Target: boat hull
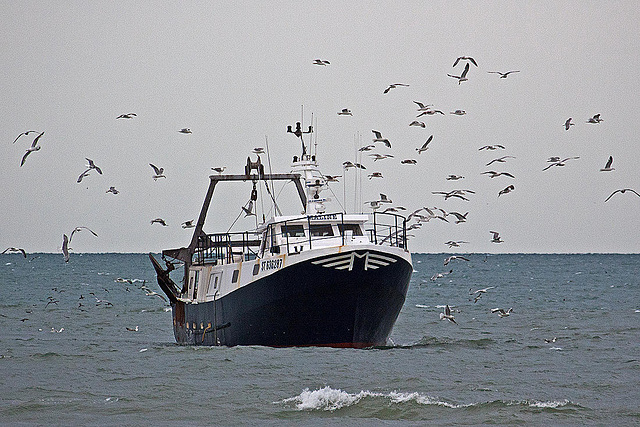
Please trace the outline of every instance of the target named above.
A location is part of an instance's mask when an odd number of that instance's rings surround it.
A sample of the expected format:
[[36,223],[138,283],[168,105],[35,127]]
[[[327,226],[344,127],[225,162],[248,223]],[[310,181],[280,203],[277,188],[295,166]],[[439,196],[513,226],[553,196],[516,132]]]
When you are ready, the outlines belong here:
[[[412,271],[412,265],[407,259],[384,252],[354,250],[350,253],[311,259],[293,264],[244,286],[214,301],[195,303],[179,300],[172,304],[174,333],[177,342],[181,344],[206,345],[323,346],[361,348],[386,344],[398,315],[404,303]],[[388,260],[374,264],[375,258]]]

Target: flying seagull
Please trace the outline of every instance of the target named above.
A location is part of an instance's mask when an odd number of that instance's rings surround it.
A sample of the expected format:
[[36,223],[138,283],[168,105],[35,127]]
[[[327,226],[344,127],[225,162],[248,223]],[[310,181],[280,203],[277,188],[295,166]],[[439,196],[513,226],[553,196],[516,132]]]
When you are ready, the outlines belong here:
[[413,101],[414,103],[418,105],[418,107],[417,111],[428,111],[433,104],[426,104],[426,105],[422,103],[417,101]]
[[110,188],[105,192],[108,193],[113,193],[115,195],[119,193],[119,192],[114,186],[110,186]]
[[516,157],[507,155],[508,156],[502,156],[502,157],[491,160],[490,162],[485,165],[488,166],[495,162],[499,162],[502,163],[506,162],[506,159],[511,158],[516,159],[514,158]]
[[405,159],[401,161],[401,164],[409,164],[413,165],[417,164],[417,160],[413,159]]
[[193,220],[190,220],[183,222],[181,225],[183,229],[191,228],[195,227],[195,224],[193,224]]
[[394,84],[388,85],[390,86],[386,88],[383,93],[388,93],[390,89],[393,89],[402,86],[402,87],[406,87],[410,86],[408,84],[396,83]]
[[440,320],[447,319],[452,322],[456,324],[458,324],[457,323],[454,318],[454,317],[451,313],[450,306],[449,308],[448,304],[445,306],[444,313],[440,313]]
[[96,165],[95,165],[94,161],[88,158],[84,158],[88,161],[88,169],[94,169],[100,174],[102,174],[102,170]]
[[433,275],[430,279],[430,280],[434,281],[447,275],[452,273],[453,271],[453,269],[451,269],[451,270],[447,272],[437,273]]
[[138,116],[134,113],[130,113],[126,114],[122,114],[115,118],[118,119],[131,119],[136,116]]
[[383,174],[380,172],[372,172],[372,173],[368,175],[369,180],[371,180],[373,178],[383,178]]
[[433,135],[431,135],[427,140],[420,148],[415,148],[419,155],[420,154],[428,149],[428,145],[430,144],[433,139]]
[[20,166],[23,166],[27,158],[31,152],[40,150],[42,148],[41,147],[38,143],[39,139],[43,136],[44,132],[43,132],[36,136],[32,143],[31,147],[27,148],[26,152],[22,158]]
[[96,237],[98,237],[97,233],[96,233],[87,227],[83,226],[81,226],[73,229],[69,237],[69,243],[71,243],[74,233],[83,231],[81,230],[84,229],[85,229],[89,231]]
[[492,178],[493,178],[504,175],[512,178],[516,178],[513,175],[507,172],[498,172],[491,170],[490,171],[486,171],[481,173],[482,174],[489,174],[491,179]]
[[185,134],[190,134],[193,132],[189,129],[191,128],[183,128],[177,132]]
[[[544,171],[554,166],[565,166],[567,161],[570,160],[575,159],[579,159],[579,156],[575,156],[575,157],[566,158],[561,160],[557,160],[553,162],[549,165],[542,170]],[[547,161],[551,162],[551,158]],[[555,159],[555,158],[556,157],[552,158]]]
[[605,202],[609,200],[614,194],[618,193],[618,192],[623,194],[627,191],[629,191],[635,194],[640,197],[640,194],[636,191],[634,189],[628,188],[623,188],[625,189],[620,189],[616,190],[609,195],[605,201]]
[[31,130],[23,132],[17,136],[13,142],[15,144],[19,138],[23,135],[28,135],[30,133],[37,133],[39,132],[34,130]]
[[350,109],[345,108],[338,112],[338,115],[352,116],[352,113]]
[[394,156],[389,154],[385,154],[371,153],[373,154],[369,154],[373,159],[375,163],[375,161],[384,159],[389,158],[393,158]]
[[330,62],[326,60],[319,59],[315,59],[313,62],[314,65],[318,65],[325,66],[330,64]]
[[457,109],[454,111],[450,112],[450,114],[455,115],[461,116],[466,114],[466,111],[464,110]]
[[596,114],[592,117],[587,120],[587,123],[597,124],[604,120],[600,118],[600,113]]
[[424,128],[426,127],[426,125],[425,123],[420,121],[414,120],[408,125],[411,126],[416,126]]
[[460,84],[461,82],[466,81],[468,80],[466,76],[469,70],[469,64],[468,62],[465,66],[464,70],[460,76],[456,76],[451,74],[446,74],[450,77],[458,79],[458,83]]
[[504,72],[494,71],[488,71],[488,73],[500,74],[500,78],[507,78],[509,74],[514,73],[520,72],[519,70],[515,70],[502,73]]
[[63,234],[63,239],[62,250],[65,262],[68,262],[70,258],[68,246],[69,240],[66,234]]
[[153,168],[155,174],[153,175],[153,179],[156,180],[160,178],[166,178],[166,176],[164,174],[164,168],[160,168],[152,164],[148,164]]
[[493,145],[486,145],[480,148],[479,147],[479,151],[484,150],[492,150],[501,149],[505,149],[505,146],[499,144],[495,144]]
[[513,310],[512,307],[505,311],[504,309],[500,308],[493,308],[495,309],[491,309],[491,313],[495,313],[497,312],[500,317],[508,317]]
[[156,218],[151,221],[151,224],[158,223],[162,225],[163,226],[167,226],[166,222],[161,218]]
[[211,169],[219,174],[222,174],[226,168],[227,167],[212,167]]
[[514,185],[510,185],[508,186],[502,190],[499,191],[498,196],[498,197],[503,194],[507,194],[514,190],[515,189]]
[[371,131],[373,132],[375,137],[374,136],[373,142],[380,142],[384,143],[387,148],[391,148],[391,145],[388,139],[382,137],[382,136],[381,132],[374,130]]
[[613,160],[613,156],[609,156],[608,160],[604,168],[600,169],[600,171],[612,171],[616,169],[612,167]]
[[572,123],[572,119],[571,117],[567,119],[564,124],[565,130],[569,130],[570,126],[576,125],[574,124],[576,123]]
[[23,257],[26,258],[27,258],[27,256],[25,250],[21,248],[10,247],[1,252],[0,254],[11,253],[22,253]]
[[466,56],[461,56],[456,59],[453,65],[454,68],[458,63],[459,61],[463,60],[467,61],[467,60],[474,64],[477,68],[477,64],[474,58]]
[[446,177],[446,180],[455,180],[464,179],[464,176],[452,174],[451,174]]
[[500,237],[498,232],[492,231],[488,231],[493,234],[493,236],[491,242],[496,243],[500,243],[504,242]]
[[465,260],[463,261],[468,261],[470,260],[466,258],[461,256],[448,256],[444,261],[444,266],[448,265],[451,261],[458,259]]

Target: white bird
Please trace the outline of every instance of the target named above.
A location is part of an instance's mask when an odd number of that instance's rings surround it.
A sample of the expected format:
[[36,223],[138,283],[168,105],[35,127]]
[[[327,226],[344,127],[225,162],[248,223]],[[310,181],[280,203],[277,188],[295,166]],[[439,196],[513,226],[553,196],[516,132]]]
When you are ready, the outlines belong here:
[[95,165],[94,161],[88,158],[84,158],[88,161],[88,165],[87,167],[90,171],[90,169],[94,169],[100,174],[102,174],[102,170],[96,165]]
[[115,195],[119,193],[119,192],[114,186],[110,186],[110,188],[105,192],[108,193],[113,193]]
[[452,273],[453,271],[453,269],[452,269],[447,272],[437,273],[433,275],[430,279],[430,280],[434,281],[447,275]]
[[15,144],[19,138],[23,135],[27,135],[31,133],[37,133],[39,132],[34,130],[30,130],[21,133],[17,136],[13,142]]
[[85,229],[89,231],[96,237],[98,237],[98,235],[92,230],[87,227],[83,226],[81,226],[73,229],[69,237],[69,243],[71,243],[74,233],[83,231],[81,230],[84,229]]
[[408,125],[411,126],[416,126],[424,128],[426,127],[426,125],[425,123],[420,121],[414,120]]
[[461,214],[457,212],[451,211],[453,212],[448,212],[448,215],[452,215],[456,217],[456,219],[455,223],[458,224],[464,222],[466,222],[466,218],[469,212],[464,213],[466,214]]
[[460,259],[466,261],[470,261],[470,260],[464,257],[460,256],[457,256],[453,255],[455,256],[450,256],[445,259],[444,262],[444,266],[448,265],[451,261],[458,259]]
[[487,293],[488,290],[496,288],[493,286],[491,286],[489,287],[472,291],[472,288],[470,288],[469,293],[471,295],[478,294]]
[[163,226],[167,226],[166,222],[161,218],[156,218],[151,221],[151,224],[158,223],[162,225]]
[[496,144],[494,145],[487,145],[480,148],[479,147],[479,151],[484,150],[495,150],[499,148],[500,149],[505,149],[504,145]]
[[464,110],[457,109],[457,110],[450,112],[450,114],[455,115],[461,116],[466,114],[466,111]]
[[515,189],[514,185],[510,185],[508,186],[502,190],[499,191],[498,196],[499,197],[503,194],[507,194],[514,190]]
[[597,124],[604,120],[600,118],[600,114],[595,114],[595,115],[587,120],[587,123]]
[[84,177],[87,177],[89,174],[90,169],[86,169],[88,170],[83,171],[79,176],[77,180],[77,183],[81,183]]
[[325,66],[330,64],[330,62],[326,60],[319,59],[315,59],[313,62],[314,65],[318,65]]
[[374,150],[376,146],[373,144],[369,144],[359,148],[358,151],[362,152]]
[[134,332],[138,332],[139,330],[139,326],[135,326],[135,328],[126,327],[126,330],[129,331]]
[[576,125],[574,124],[576,123],[572,123],[572,119],[571,117],[567,119],[564,124],[565,130],[569,130],[570,126]]
[[69,240],[66,234],[63,234],[63,239],[62,250],[65,262],[68,262],[70,258],[68,246]]
[[606,202],[614,195],[617,193],[619,193],[623,194],[627,191],[629,191],[635,194],[640,197],[640,194],[633,189],[629,188],[623,188],[625,189],[620,189],[616,190],[609,195],[605,201]]
[[164,174],[164,168],[160,168],[152,164],[148,164],[153,168],[154,172],[153,179],[156,180],[160,178],[166,178],[166,176]]
[[451,174],[446,177],[446,180],[455,180],[464,179],[464,176],[452,174]]
[[[567,161],[570,160],[574,159],[578,159],[581,157],[576,156],[575,157],[571,157],[560,160],[558,160],[552,163],[543,169],[543,171],[544,171],[554,166],[565,166]],[[549,159],[549,161],[550,163],[551,159]]]
[[264,154],[265,152],[264,148],[262,147],[256,147],[251,151],[255,154]]
[[338,115],[351,116],[352,116],[352,113],[350,109],[345,108],[338,112]]
[[44,132],[43,132],[38,135],[35,138],[32,143],[32,144],[29,148],[28,147],[26,152],[22,158],[20,166],[23,166],[27,158],[31,152],[37,151],[41,149],[41,147],[38,143],[39,139],[43,136]]
[[466,56],[461,56],[456,59],[453,65],[454,68],[458,63],[461,60],[467,60],[474,64],[477,68],[477,64],[474,58]]
[[183,222],[181,225],[183,229],[191,228],[195,227],[195,224],[193,224],[193,220],[190,220]]
[[191,128],[183,128],[177,132],[185,134],[190,134],[193,132],[189,129]]
[[511,158],[516,159],[514,158],[516,157],[507,155],[508,156],[503,156],[499,158],[494,159],[485,165],[488,166],[492,164],[492,163],[497,162],[503,163],[507,161],[505,160]]
[[383,176],[381,172],[373,172],[367,176],[371,180],[373,178],[383,178]]
[[354,163],[350,161],[346,161],[344,162],[343,163],[343,167],[344,169],[357,168],[365,170],[366,168],[365,166],[359,163]]
[[389,87],[385,89],[383,93],[388,93],[390,89],[393,89],[399,87],[406,87],[410,86],[408,84],[396,83],[397,84],[393,84],[389,85]]
[[430,144],[433,139],[433,135],[431,135],[427,140],[420,148],[415,148],[419,155],[420,154],[428,149],[428,145]]
[[498,232],[492,231],[488,231],[493,234],[491,242],[496,243],[500,243],[504,242],[500,237]]
[[427,109],[415,117],[418,118],[424,115],[433,115],[438,114],[445,115],[444,111],[432,109]]
[[490,178],[493,178],[504,175],[512,178],[516,178],[513,175],[507,172],[498,172],[491,170],[490,171],[486,171],[481,173],[482,174],[486,174],[490,175]]
[[369,155],[374,158],[372,159],[375,161],[384,159],[388,158],[392,158],[395,156],[388,154],[383,154],[373,153]]
[[456,324],[458,324],[457,323],[454,318],[454,317],[451,313],[450,307],[447,305],[446,304],[444,311],[444,313],[440,313],[440,320],[447,319],[452,322]]
[[514,73],[520,72],[519,70],[515,70],[502,73],[504,72],[494,71],[488,71],[488,73],[500,74],[500,78],[507,78],[509,74]]
[[600,169],[600,171],[612,171],[616,169],[612,167],[613,160],[613,156],[609,156],[608,160],[604,168]]
[[417,164],[417,160],[413,159],[403,159],[405,160],[401,160],[401,164],[409,164],[413,165]]
[[467,241],[449,241],[444,243],[450,247],[448,248],[456,247],[460,247],[460,245],[466,243],[470,243]]
[[246,207],[244,206],[241,207],[245,214],[245,217],[252,216],[256,216],[256,213],[253,212],[253,201],[251,200],[249,200],[248,204]]
[[339,182],[338,178],[341,177],[338,175],[325,175],[323,176],[327,183],[328,182]]
[[382,137],[381,133],[379,131],[373,130],[371,131],[373,132],[375,137],[373,140],[373,142],[381,142],[385,144],[388,148],[391,148],[391,145],[388,139]]
[[418,107],[417,111],[428,111],[433,104],[426,104],[426,105],[422,103],[417,101],[413,101],[414,103],[418,105]]
[[466,76],[469,70],[469,63],[466,63],[464,70],[460,76],[456,76],[451,74],[446,74],[450,77],[458,79],[458,82],[459,84],[464,81],[467,81],[468,79]]
[[379,203],[393,203],[391,199],[388,198],[386,194],[380,193],[379,192],[380,198]]
[[134,113],[129,113],[125,114],[122,114],[115,118],[118,119],[131,119],[136,116],[138,116]]
[[219,174],[222,174],[226,168],[227,167],[212,167],[211,169]]
[[500,308],[493,308],[495,309],[491,309],[491,313],[499,313],[497,314],[501,317],[508,317],[513,310],[512,307],[505,311],[504,309]]
[[1,252],[0,254],[11,253],[21,253],[25,259],[26,258],[27,258],[26,252],[25,250],[21,248],[10,247]]

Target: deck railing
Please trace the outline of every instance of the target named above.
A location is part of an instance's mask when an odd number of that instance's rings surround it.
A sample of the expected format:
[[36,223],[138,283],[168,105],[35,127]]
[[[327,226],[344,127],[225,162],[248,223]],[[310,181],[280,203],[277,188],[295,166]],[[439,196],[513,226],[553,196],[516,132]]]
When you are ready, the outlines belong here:
[[[299,253],[304,250],[334,245],[344,245],[348,242],[346,237],[356,237],[368,235],[368,239],[372,244],[407,248],[406,220],[403,216],[392,213],[373,213],[373,228],[364,230],[354,229],[351,222],[345,225],[343,213],[303,216],[270,224],[266,228],[264,237],[267,241],[255,238],[253,232],[208,234],[199,236],[197,246],[193,258],[193,263],[201,265],[205,263],[224,264],[251,260],[263,256],[265,252],[273,254],[285,253],[289,255]],[[334,234],[332,224],[338,223],[338,234]],[[363,231],[358,235],[357,230]]]

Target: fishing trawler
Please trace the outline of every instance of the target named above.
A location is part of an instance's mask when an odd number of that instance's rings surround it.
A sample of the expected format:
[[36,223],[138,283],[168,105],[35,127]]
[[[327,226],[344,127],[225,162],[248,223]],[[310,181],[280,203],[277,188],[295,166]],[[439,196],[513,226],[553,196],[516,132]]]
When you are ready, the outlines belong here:
[[[288,131],[301,139],[302,155],[293,157],[291,172],[281,174],[265,173],[260,157],[255,162],[248,158],[242,175],[209,175],[209,186],[189,246],[162,251],[163,268],[161,261],[149,254],[157,275],[158,284],[169,299],[172,309],[174,336],[178,344],[201,345],[327,346],[359,348],[385,346],[404,302],[413,268],[407,242],[405,218],[394,213],[350,214],[343,212],[327,212],[324,204],[331,200],[320,195],[328,186],[314,156],[307,153],[303,135],[312,132],[312,127],[303,132],[299,121],[294,131],[290,125]],[[251,230],[240,232],[207,233],[203,229],[215,187],[222,182],[239,182],[253,185],[249,202],[241,208],[250,216],[257,198],[257,186],[265,186],[275,208],[274,215]],[[278,181],[294,182],[302,207],[302,215],[283,215],[270,188]],[[179,263],[184,267],[184,274],[174,282],[170,275]]]

